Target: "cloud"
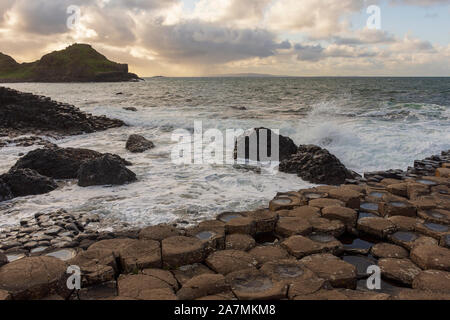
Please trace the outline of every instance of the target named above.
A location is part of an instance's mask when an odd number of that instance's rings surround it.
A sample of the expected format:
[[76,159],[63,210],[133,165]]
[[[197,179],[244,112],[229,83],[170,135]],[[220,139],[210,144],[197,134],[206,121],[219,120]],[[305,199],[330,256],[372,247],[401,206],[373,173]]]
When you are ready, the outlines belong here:
[[287,42],[278,42],[276,34],[270,32],[262,29],[241,29],[225,27],[221,27],[211,23],[206,23],[199,20],[190,20],[181,22],[175,25],[165,25],[162,23],[151,23],[146,25],[142,37],[142,44],[147,47],[151,48],[162,57],[175,62],[185,62],[206,64],[209,63],[223,63],[255,57],[268,57],[274,55],[278,49],[289,49],[291,45]]
[[354,45],[375,44],[392,43],[396,41],[394,36],[385,31],[369,29],[366,28],[362,30],[354,32],[354,36],[347,37],[341,36],[335,36],[331,37],[332,41],[337,44],[344,45]]
[[371,52],[366,49],[359,48],[351,46],[343,45],[332,44],[325,48],[318,44],[316,45],[306,45],[296,44],[294,47],[296,55],[298,60],[303,61],[310,61],[314,62],[329,58],[360,58],[375,57],[376,53]]

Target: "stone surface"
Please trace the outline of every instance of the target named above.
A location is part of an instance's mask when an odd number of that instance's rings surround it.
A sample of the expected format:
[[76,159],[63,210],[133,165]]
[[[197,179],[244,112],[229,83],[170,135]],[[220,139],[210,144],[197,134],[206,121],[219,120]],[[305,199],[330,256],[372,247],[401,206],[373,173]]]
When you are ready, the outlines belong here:
[[403,289],[398,292],[392,296],[392,300],[430,300],[434,301],[439,300],[450,300],[450,293],[430,292],[432,291],[426,290]]
[[[35,171],[30,169],[14,169],[5,174],[0,175],[0,181],[1,181],[8,186],[10,192],[13,197],[19,197],[33,195],[38,195],[48,193],[54,190],[58,187],[54,180],[50,178],[41,175]],[[4,194],[3,198],[7,199],[9,196]]]
[[[32,169],[44,176],[51,177],[55,179],[76,179],[81,165],[85,161],[96,159],[102,157],[104,154],[89,149],[71,148],[63,148],[55,147],[51,148],[39,149],[31,151],[17,161],[13,168],[14,169]],[[113,156],[124,165],[130,165],[130,163],[116,155]]]
[[161,268],[161,250],[160,243],[156,241],[152,240],[135,240],[128,245],[120,249],[119,254],[120,260],[120,264],[124,272],[128,273],[133,272],[147,268]]
[[118,270],[115,258],[111,250],[103,249],[92,249],[90,250],[81,252],[74,258],[67,263],[70,265],[74,265],[79,266],[82,274],[82,287],[94,285],[113,280]]
[[8,291],[2,290],[0,288],[0,301],[4,301],[11,300],[11,296]]
[[0,290],[4,290],[10,293],[14,300],[35,299],[40,299],[53,293],[65,286],[67,264],[55,258],[45,257],[28,257],[7,264],[0,269]]
[[411,260],[416,264],[423,269],[433,269],[446,271],[450,271],[450,249],[445,248],[435,245],[427,244],[422,245],[418,245],[413,248],[410,254]]
[[191,265],[186,265],[178,268],[174,270],[172,270],[172,272],[177,280],[181,285],[183,285],[191,279],[197,276],[204,274],[214,274],[214,272],[203,264],[193,264]]
[[152,276],[148,276],[143,274],[138,274],[136,275],[121,275],[118,280],[118,294],[119,296],[131,298],[139,300],[177,300],[177,298],[173,291],[171,286],[165,281]]
[[239,234],[248,234],[252,235],[256,234],[256,223],[252,218],[248,217],[237,217],[227,222],[225,226],[225,232],[228,234],[238,233]]
[[278,220],[278,213],[270,211],[271,210],[261,209],[262,210],[249,211],[242,214],[247,217],[252,219],[255,223],[256,233],[264,233],[273,232],[275,228],[276,224]]
[[6,255],[1,252],[0,253],[0,267],[1,267],[6,264],[8,263],[8,259]]
[[[358,215],[356,211],[350,208],[343,207],[339,206],[333,206],[331,207],[326,207],[322,209],[322,217],[326,218],[330,220],[338,220],[340,221],[349,229],[356,226]],[[359,203],[358,206],[359,208]]]
[[151,269],[146,269],[142,270],[141,274],[143,274],[147,276],[153,277],[157,279],[161,280],[168,284],[175,292],[179,289],[179,285],[176,279],[173,274],[169,271],[160,269],[150,268]]
[[282,160],[279,167],[280,171],[288,173],[295,173],[304,180],[307,181],[318,184],[337,185],[344,183],[346,179],[352,179],[356,176],[350,171],[333,155],[326,150],[314,145],[301,145],[295,154],[284,160]]
[[375,236],[380,238],[384,238],[388,235],[394,233],[396,230],[396,226],[392,222],[388,220],[383,218],[373,217],[366,217],[358,220],[357,225],[357,229],[370,235]]
[[230,290],[230,285],[226,283],[224,275],[219,274],[204,274],[195,277],[191,279],[183,285],[181,289],[177,293],[177,297],[181,300],[192,300],[203,297],[217,294],[225,292]]
[[241,300],[274,300],[286,298],[287,286],[282,282],[276,282],[259,270],[251,269],[247,269],[235,272],[234,272],[227,277],[227,280],[231,285],[232,290],[236,297]]
[[133,134],[131,135],[130,135],[126,143],[126,149],[133,153],[141,153],[146,151],[155,147],[153,143],[142,136],[137,134]]
[[397,230],[402,231],[413,231],[417,228],[416,227],[419,222],[419,220],[415,218],[402,216],[393,216],[388,218],[388,220],[392,222],[397,228]]
[[339,206],[343,207],[345,206],[344,202],[341,201],[336,199],[320,198],[322,199],[314,199],[309,201],[309,206],[316,207],[321,209],[326,207]]
[[323,218],[313,218],[308,221],[311,223],[314,232],[328,234],[333,236],[338,237],[344,233],[346,229],[344,224],[341,221],[337,220],[331,220]]
[[372,247],[370,252],[374,256],[378,258],[396,258],[401,259],[409,257],[409,252],[405,249],[402,247],[393,244],[387,243],[378,243]]
[[285,249],[278,245],[273,245],[275,246],[258,246],[248,252],[250,253],[248,254],[252,255],[259,265],[261,265],[267,262],[280,260],[283,259],[289,258],[289,254],[288,253]]
[[258,264],[257,260],[250,254],[243,251],[233,250],[226,250],[222,251],[218,251],[210,255],[206,260],[206,265],[216,272],[225,275],[229,274],[229,273],[249,268],[256,267]]
[[360,205],[360,201],[361,193],[351,189],[347,187],[340,187],[338,188],[329,190],[328,193],[329,197],[331,198],[340,200],[344,202],[346,207],[354,209],[359,209]]
[[397,281],[406,285],[411,285],[414,279],[421,271],[421,269],[408,259],[387,258],[383,258],[378,261],[378,266],[380,267],[383,278],[384,277],[391,280]]
[[297,282],[297,287],[301,283],[316,283],[318,277],[310,270],[306,268],[303,264],[298,261],[294,259],[281,259],[281,260],[266,262],[260,269],[260,271],[269,277],[274,281],[278,282],[282,282],[287,285],[291,285]]
[[[261,161],[260,156],[264,155],[272,158],[272,138],[276,139],[278,144],[278,157],[279,161],[285,160],[293,154],[297,152],[297,147],[293,141],[288,137],[276,134],[269,129],[260,127],[250,130],[243,135],[238,137],[235,143],[234,156],[235,159],[248,159],[254,161]],[[250,143],[256,143],[255,148],[257,153],[254,155],[250,155]],[[259,141],[265,138],[267,139],[266,145],[267,149],[265,150],[260,150],[260,146],[264,144]]]
[[306,237],[297,235],[298,236],[292,236],[282,242],[281,246],[287,250],[291,255],[299,259],[311,254],[318,253],[322,252],[323,248],[320,244]]
[[226,236],[225,245],[225,249],[231,249],[244,251],[248,251],[255,247],[256,243],[254,238],[249,235],[245,234],[232,234]]
[[354,266],[330,254],[316,254],[309,256],[305,257],[300,260],[305,266],[316,274],[320,277],[330,282],[333,287],[339,287],[352,289],[356,289],[356,275],[357,277],[356,269]]
[[308,220],[312,218],[316,218],[320,217],[320,209],[316,207],[306,206],[300,206],[302,207],[297,207],[291,210],[283,210],[278,212],[279,217],[292,217],[308,219]]
[[163,266],[169,268],[176,268],[181,266],[193,264],[202,262],[205,258],[205,244],[200,240],[195,238],[180,236],[176,236],[174,237],[167,238],[162,241],[162,254]]
[[125,166],[122,162],[112,155],[108,154],[101,157],[83,162],[78,173],[78,185],[82,187],[94,186],[95,185],[120,185],[136,181],[136,174],[127,168]]
[[414,289],[436,291],[441,292],[450,293],[450,272],[448,272],[437,270],[427,270],[419,273],[414,279],[412,286]]
[[139,239],[146,240],[151,240],[162,241],[163,239],[175,236],[179,236],[180,234],[180,230],[174,226],[163,224],[160,225],[150,226],[143,229],[139,232]]
[[415,217],[417,212],[416,207],[411,203],[409,201],[397,199],[393,199],[386,202],[379,202],[379,211],[382,216],[395,216],[399,215],[400,216]]
[[311,225],[308,220],[304,218],[290,217],[281,217],[278,221],[275,231],[277,234],[283,237],[289,237],[293,235],[307,235],[311,233],[313,229]]

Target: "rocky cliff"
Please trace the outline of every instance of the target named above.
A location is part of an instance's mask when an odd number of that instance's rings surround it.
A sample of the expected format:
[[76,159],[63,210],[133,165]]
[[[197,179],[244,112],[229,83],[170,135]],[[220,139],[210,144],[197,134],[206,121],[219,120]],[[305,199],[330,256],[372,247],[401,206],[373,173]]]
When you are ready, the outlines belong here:
[[128,65],[116,63],[109,60],[90,46],[86,44],[74,44],[61,51],[56,51],[43,56],[40,60],[30,63],[25,63],[19,64],[12,58],[4,54],[0,53],[0,82],[6,83],[9,82],[109,82],[136,81],[140,78],[135,74],[128,72]]

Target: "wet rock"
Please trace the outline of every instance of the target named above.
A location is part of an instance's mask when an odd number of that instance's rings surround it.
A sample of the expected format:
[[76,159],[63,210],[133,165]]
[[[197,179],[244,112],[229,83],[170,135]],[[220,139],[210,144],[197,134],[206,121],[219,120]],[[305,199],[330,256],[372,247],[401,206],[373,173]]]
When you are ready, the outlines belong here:
[[307,235],[311,233],[313,229],[311,225],[308,220],[304,218],[290,217],[281,217],[278,221],[275,231],[277,234],[283,237],[289,237],[295,235]]
[[0,253],[0,267],[8,263],[8,259],[6,255],[1,252]]
[[431,269],[447,271],[450,271],[450,249],[445,248],[435,245],[427,244],[415,246],[412,250],[410,254],[411,260],[421,268],[426,270]]
[[354,209],[359,209],[360,205],[360,203],[361,193],[345,186],[334,189],[329,190],[328,193],[329,197],[335,199],[339,200],[344,202],[346,207]]
[[137,108],[133,107],[124,107],[123,109],[128,111],[137,112],[138,111]]
[[204,274],[214,274],[214,272],[204,265],[200,264],[196,263],[198,264],[186,265],[178,268],[172,271],[172,272],[177,280],[182,286],[186,283],[191,279],[197,276]]
[[0,202],[9,200],[13,198],[14,198],[14,196],[9,186],[6,182],[5,183],[1,177],[0,179]]
[[175,291],[179,290],[179,285],[177,281],[171,272],[166,270],[158,269],[144,269],[142,272],[144,275],[156,278],[165,282]]
[[231,234],[226,236],[225,245],[225,249],[230,249],[244,251],[248,251],[255,247],[256,243],[255,239],[249,235],[243,234]]
[[450,272],[448,272],[437,270],[427,270],[419,273],[414,279],[412,286],[414,289],[435,291],[442,292],[450,293]]
[[[279,150],[274,150],[273,153],[278,152],[279,161],[282,161],[288,158],[293,154],[297,152],[297,147],[293,141],[289,138],[284,136],[275,134],[269,129],[260,127],[253,129],[238,137],[235,143],[234,156],[235,159],[248,159],[252,161],[262,161],[261,156],[272,157],[272,138],[273,138],[277,141]],[[250,143],[257,143],[252,148],[256,149],[257,155],[250,155]],[[265,141],[266,150],[260,150],[260,146],[264,146]],[[265,137],[267,140],[262,142]]]
[[225,225],[223,222],[215,220],[208,220],[202,222],[195,227],[186,230],[186,235],[199,239],[206,243],[207,251],[211,252],[217,249],[225,249]]
[[139,300],[177,300],[177,298],[173,291],[171,286],[165,281],[152,276],[141,274],[135,275],[121,275],[118,280],[118,295],[122,297],[127,297]]
[[316,274],[320,277],[330,282],[333,287],[339,287],[352,289],[356,289],[356,275],[357,277],[356,269],[354,266],[330,254],[313,254],[315,255],[307,256],[300,260],[305,266]]
[[180,230],[174,226],[163,224],[160,225],[150,226],[143,229],[139,232],[139,239],[144,240],[151,240],[162,241],[163,239],[175,236],[179,236],[180,234]]
[[58,259],[47,257],[28,257],[7,264],[0,269],[0,290],[8,291],[15,300],[40,299],[53,293],[65,286],[66,264]]
[[368,217],[366,218],[362,218],[358,220],[357,225],[357,229],[370,235],[372,235],[380,238],[384,238],[396,231],[396,227],[393,223],[386,219],[380,218],[376,218]]
[[297,235],[298,236],[292,236],[282,242],[281,246],[287,250],[290,254],[299,259],[309,255],[322,252],[323,248],[320,244],[306,237]]
[[283,260],[271,261],[264,264],[259,270],[265,274],[273,280],[277,282],[282,282],[286,284],[286,285],[290,285],[294,283],[298,284],[305,281],[309,282],[310,281],[317,277],[308,269],[302,264],[298,261],[294,259],[287,259]]
[[227,234],[232,234],[236,233],[241,234],[248,234],[252,235],[256,234],[256,223],[252,218],[248,217],[238,217],[228,221],[225,226],[225,230]]
[[345,231],[345,226],[341,221],[337,220],[331,220],[323,218],[313,218],[309,220],[309,221],[311,225],[314,232],[319,233],[328,234],[333,236],[338,237],[344,233]]
[[127,141],[126,145],[126,149],[133,153],[141,153],[146,151],[155,147],[153,143],[142,136],[141,135],[133,134],[134,135],[130,135]]
[[252,255],[259,265],[272,261],[276,261],[289,258],[289,255],[287,251],[283,248],[277,245],[275,246],[258,246],[248,252],[250,253],[248,254]]
[[219,274],[205,274],[194,277],[186,283],[183,286],[177,293],[177,297],[181,300],[192,300],[203,297],[217,294],[225,292],[230,290],[230,285],[226,283],[224,275]]
[[431,222],[437,223],[450,224],[450,211],[441,209],[430,209],[426,210],[419,210],[417,215],[421,218]]
[[41,175],[35,171],[28,169],[16,169],[9,172],[0,176],[0,180],[7,184],[11,192],[14,197],[19,197],[33,195],[38,195],[48,193],[54,190],[58,187],[56,183],[50,178]]
[[314,145],[301,145],[295,154],[284,160],[282,160],[279,167],[280,171],[288,173],[295,173],[304,180],[314,183],[332,185],[339,185],[344,183],[346,179],[352,179],[356,176],[350,171],[333,155],[326,150]]
[[447,235],[443,235],[440,240],[439,244],[442,246],[450,249],[450,234],[445,234]]
[[269,233],[274,231],[278,220],[278,213],[270,211],[271,210],[261,209],[262,210],[249,211],[242,214],[247,217],[252,219],[255,223],[256,233]]
[[[101,158],[104,154],[91,150],[75,148],[52,148],[50,149],[39,149],[31,151],[17,161],[13,168],[14,169],[30,169],[34,170],[42,175],[56,179],[75,179],[82,164],[86,161]],[[124,165],[130,165],[132,164],[116,155],[110,155],[115,159]]]
[[299,206],[306,205],[307,203],[306,199],[302,199],[296,196],[291,195],[287,194],[283,194],[281,195],[277,195],[269,204],[269,208],[271,211],[288,210],[294,209],[294,208]]
[[82,287],[90,286],[114,280],[115,276],[118,271],[118,267],[116,264],[116,260],[111,250],[103,249],[92,249],[87,251],[82,251],[74,258],[67,263],[69,264],[79,266],[82,274]]
[[320,245],[321,251],[319,252],[326,252],[331,253],[335,255],[337,255],[341,254],[344,250],[343,244],[333,236],[329,234],[323,233],[313,233],[307,237]]
[[206,260],[206,265],[216,272],[225,275],[229,274],[229,273],[257,266],[258,262],[252,255],[243,251],[233,250],[226,250],[222,251],[218,251],[210,255]]
[[450,229],[447,225],[430,222],[426,222],[422,223],[418,223],[416,226],[416,231],[423,234],[434,238],[438,240],[444,235],[449,233]]
[[99,158],[86,161],[80,167],[78,174],[78,186],[85,187],[97,185],[120,185],[136,181],[136,174],[126,168],[122,162],[112,155],[107,154]]
[[201,240],[195,238],[180,236],[173,237],[167,238],[162,241],[162,253],[163,267],[172,268],[176,268],[181,266],[193,264],[202,262],[204,259],[206,254],[205,245]]
[[0,301],[4,301],[11,300],[12,298],[10,294],[8,294],[10,293],[4,290],[0,290]]
[[119,120],[109,119],[105,117],[93,116],[82,112],[77,108],[71,105],[56,102],[48,98],[35,95],[28,93],[24,93],[8,88],[0,87],[0,99],[2,106],[0,113],[0,128],[4,128],[19,133],[43,133],[47,134],[58,133],[65,135],[75,135],[85,133],[90,133],[123,126],[123,122]]
[[371,248],[371,254],[376,257],[379,258],[396,258],[401,259],[409,257],[409,252],[405,249],[402,247],[388,243],[378,243]]
[[384,202],[380,202],[379,205],[379,211],[382,216],[395,216],[399,215],[400,216],[415,217],[417,211],[415,206],[409,202],[408,201],[400,200],[395,199],[395,200]]
[[227,277],[231,286],[233,292],[239,300],[276,300],[286,298],[287,286],[282,282],[276,282],[260,271],[253,269],[248,269],[235,272]]
[[356,211],[350,208],[343,207],[339,206],[333,206],[331,207],[326,207],[322,209],[322,217],[323,217],[330,220],[338,220],[342,222],[346,227],[349,230],[354,227],[356,226],[357,218],[358,220],[358,215]]
[[411,286],[414,279],[421,271],[421,269],[408,259],[404,258],[403,259],[391,258],[383,258],[378,261],[378,264],[381,270],[382,276],[388,279],[392,280]]

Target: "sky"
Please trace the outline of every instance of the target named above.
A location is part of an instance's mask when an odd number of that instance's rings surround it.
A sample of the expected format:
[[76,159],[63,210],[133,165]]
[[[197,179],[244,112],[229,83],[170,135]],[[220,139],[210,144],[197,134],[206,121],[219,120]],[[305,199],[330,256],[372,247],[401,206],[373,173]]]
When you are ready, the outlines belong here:
[[201,76],[242,73],[257,73],[292,76],[450,76],[450,0],[0,0],[0,52],[10,55],[19,62],[31,62],[54,50],[61,50],[73,43],[88,43],[113,61],[129,64],[130,70],[141,76]]

